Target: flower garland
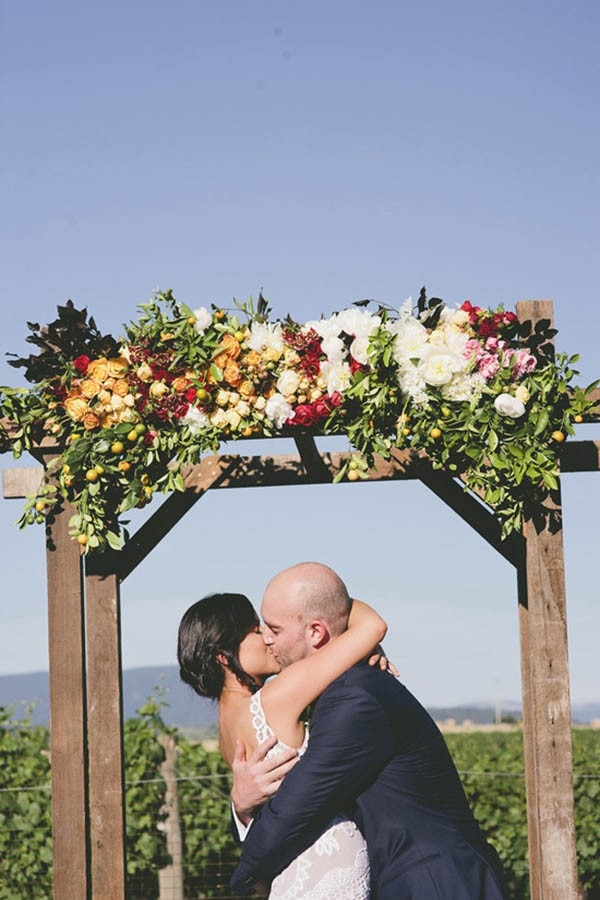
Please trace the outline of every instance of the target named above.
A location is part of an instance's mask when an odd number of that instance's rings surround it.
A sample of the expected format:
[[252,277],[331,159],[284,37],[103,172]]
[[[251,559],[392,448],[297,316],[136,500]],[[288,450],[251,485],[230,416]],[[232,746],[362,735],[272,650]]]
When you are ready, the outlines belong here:
[[30,325],[28,341],[39,347],[39,354],[11,360],[34,386],[28,389],[0,388],[0,415],[14,426],[0,430],[0,450],[10,450],[15,457],[34,447],[46,433],[54,436],[62,451],[49,466],[40,494],[28,500],[19,525],[42,522],[64,498],[77,508],[69,529],[85,551],[122,546],[121,519],[129,509],[146,505],[157,491],[183,490],[182,464],[197,462],[205,451],[216,452],[222,440],[301,433],[346,435],[355,451],[337,476],[352,481],[367,477],[376,453],[388,458],[395,447],[424,451],[434,465],[462,478],[466,487],[479,493],[500,519],[504,536],[518,529],[556,487],[561,444],[593,406],[589,388],[572,387],[577,356],[555,355],[549,323],[520,324],[516,315],[501,308],[486,310],[466,302],[454,310],[437,298],[428,299],[423,288],[415,306],[409,298],[397,312],[381,305],[372,313],[366,300],[325,318],[300,324],[290,319],[269,321],[269,306],[261,295],[256,303],[236,303],[235,310],[192,308],[176,301],[171,292],[156,293],[120,341],[99,332],[93,319],[69,302],[49,326]]

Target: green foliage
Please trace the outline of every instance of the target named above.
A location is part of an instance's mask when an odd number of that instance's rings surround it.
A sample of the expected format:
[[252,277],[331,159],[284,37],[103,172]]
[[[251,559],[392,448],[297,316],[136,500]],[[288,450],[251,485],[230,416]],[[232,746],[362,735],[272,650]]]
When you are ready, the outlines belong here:
[[40,726],[31,726],[28,719],[15,720],[13,709],[0,707],[0,900],[41,900],[52,896],[52,867],[50,777],[47,730]]
[[200,743],[193,743],[180,737],[179,774],[179,792],[181,820],[184,848],[185,884],[192,892],[191,896],[201,896],[200,891],[210,883],[211,897],[229,896],[228,881],[238,854],[230,829],[231,814],[229,793],[230,789],[230,773],[219,752],[207,749]]
[[[27,720],[16,721],[12,710],[0,708],[0,900],[50,900],[52,893],[50,774],[47,728],[31,726]],[[521,731],[499,732],[450,733],[445,735],[476,817],[500,855],[511,886],[512,900],[529,899],[525,786]],[[186,897],[229,897],[228,881],[239,852],[230,832],[230,774],[217,750],[178,736],[178,782]],[[165,789],[159,770],[164,755],[156,737],[167,730],[160,716],[160,704],[152,699],[125,726],[127,898],[158,898],[158,870],[168,863],[163,836],[158,828]],[[574,784],[579,878],[587,900],[600,900],[600,731],[578,729],[573,732]]]
[[125,816],[126,820],[126,871],[128,896],[138,896],[148,900],[158,896],[158,869],[163,867],[169,862],[164,837],[157,827],[163,818],[161,810],[164,800],[165,785],[160,775],[159,768],[164,759],[164,751],[158,741],[159,735],[169,730],[160,717],[160,703],[152,698],[138,710],[138,715],[127,720],[124,727],[124,749],[126,780]]

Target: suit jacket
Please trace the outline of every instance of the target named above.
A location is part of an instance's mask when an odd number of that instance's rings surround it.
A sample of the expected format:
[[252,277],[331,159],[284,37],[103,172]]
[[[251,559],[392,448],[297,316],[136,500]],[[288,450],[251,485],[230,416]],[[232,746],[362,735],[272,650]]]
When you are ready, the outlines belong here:
[[471,812],[457,772],[441,733],[430,716],[403,684],[377,668],[359,664],[337,679],[325,690],[313,708],[307,752],[284,780],[275,796],[260,810],[243,844],[242,857],[230,884],[240,894],[248,894],[256,880],[272,878],[318,838],[334,815],[346,811],[358,824],[367,841],[371,869],[372,897],[382,900],[496,900],[507,897],[502,870],[495,850],[486,841]]

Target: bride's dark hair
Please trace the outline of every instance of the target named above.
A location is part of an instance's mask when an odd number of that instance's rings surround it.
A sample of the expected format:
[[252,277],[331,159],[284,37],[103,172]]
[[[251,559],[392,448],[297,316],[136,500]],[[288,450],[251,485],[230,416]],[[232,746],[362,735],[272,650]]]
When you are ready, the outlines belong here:
[[257,614],[246,595],[231,593],[221,593],[206,596],[191,606],[183,616],[179,627],[177,652],[181,679],[192,687],[199,695],[213,699],[219,699],[224,683],[224,666],[217,657],[222,656],[226,665],[241,684],[247,687],[253,692],[261,686],[241,668],[239,661],[239,647],[242,640],[260,624]]

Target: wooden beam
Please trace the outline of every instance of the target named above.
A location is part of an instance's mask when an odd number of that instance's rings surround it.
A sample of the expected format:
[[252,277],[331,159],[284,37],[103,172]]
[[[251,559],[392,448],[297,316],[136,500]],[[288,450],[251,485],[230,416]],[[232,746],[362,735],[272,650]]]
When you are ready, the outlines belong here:
[[316,445],[314,437],[307,435],[298,435],[294,439],[297,448],[304,468],[312,483],[330,483],[333,479],[330,469],[322,458]]
[[[532,900],[562,900],[579,897],[575,838],[570,700],[563,540],[559,489],[547,503],[553,519],[538,531],[532,519],[525,522],[523,532],[526,542],[525,568],[520,579],[521,670],[523,693],[523,719]],[[552,320],[552,304],[548,300],[516,304],[520,321],[531,320],[534,325],[541,319]]]
[[197,465],[185,470],[184,480],[186,488],[184,492],[176,491],[170,494],[157,510],[126,543],[121,551],[107,551],[102,554],[91,554],[88,558],[86,569],[87,574],[105,575],[115,573],[122,582],[181,519],[190,508],[212,487],[216,487],[239,465],[237,457],[224,457],[210,456]]
[[95,900],[125,900],[125,833],[122,686],[119,583],[116,575],[102,577],[86,574],[87,691],[90,835],[91,855],[91,897]]
[[6,499],[23,499],[37,494],[44,480],[44,469],[40,466],[34,467],[18,467],[2,470],[3,497]]
[[47,574],[48,596],[50,735],[52,791],[53,870],[53,895],[56,900],[80,900],[87,897],[89,882],[87,787],[86,760],[84,630],[83,625],[83,587],[80,548],[69,536],[68,522],[74,511],[67,503],[60,512],[50,520],[47,526]]
[[525,549],[523,536],[515,533],[502,540],[500,524],[491,511],[472,495],[465,491],[464,487],[443,470],[435,470],[426,460],[421,462],[420,480],[477,532],[498,552],[515,567],[522,565]]

